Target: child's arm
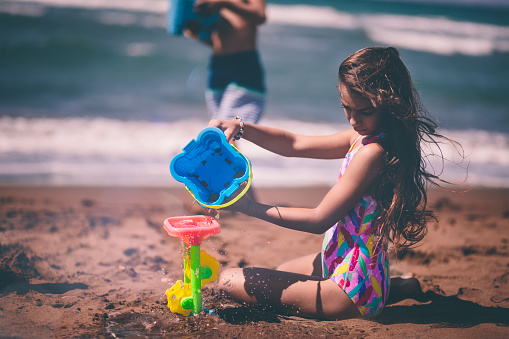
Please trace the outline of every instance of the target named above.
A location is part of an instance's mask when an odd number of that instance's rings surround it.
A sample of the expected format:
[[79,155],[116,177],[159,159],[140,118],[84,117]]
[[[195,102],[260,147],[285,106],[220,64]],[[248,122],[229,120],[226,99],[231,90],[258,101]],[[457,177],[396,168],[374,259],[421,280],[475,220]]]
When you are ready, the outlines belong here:
[[267,221],[286,228],[317,234],[322,234],[348,213],[370,189],[382,164],[383,150],[378,144],[372,144],[362,147],[351,161],[348,168],[340,179],[326,195],[316,208],[303,208],[281,207],[262,204],[245,198],[232,205],[230,209]]
[[[242,137],[265,149],[277,154],[288,157],[295,157],[321,159],[336,159],[343,158],[358,134],[352,129],[331,135],[315,136],[300,135],[283,130],[275,128],[253,124],[245,123]],[[240,129],[240,122],[231,120],[212,120],[208,125],[220,128],[225,134],[228,141],[231,142]]]

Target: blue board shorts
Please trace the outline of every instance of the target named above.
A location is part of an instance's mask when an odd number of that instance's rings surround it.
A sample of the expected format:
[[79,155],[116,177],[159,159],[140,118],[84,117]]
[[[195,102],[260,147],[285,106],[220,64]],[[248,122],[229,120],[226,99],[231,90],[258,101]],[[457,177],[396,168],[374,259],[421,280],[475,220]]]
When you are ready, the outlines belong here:
[[216,119],[229,120],[236,116],[240,116],[244,121],[256,124],[264,113],[266,92],[264,82],[264,73],[259,56],[258,51],[246,51],[242,52],[222,55],[212,55],[209,66],[208,88],[205,94],[209,114],[211,118]]

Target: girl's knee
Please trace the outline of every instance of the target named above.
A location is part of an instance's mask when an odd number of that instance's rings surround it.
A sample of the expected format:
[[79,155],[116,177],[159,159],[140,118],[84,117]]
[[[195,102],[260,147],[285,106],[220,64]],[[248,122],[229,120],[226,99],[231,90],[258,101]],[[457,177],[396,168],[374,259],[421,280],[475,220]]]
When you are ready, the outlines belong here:
[[219,293],[228,298],[239,302],[248,303],[252,303],[256,302],[256,298],[253,297],[252,293],[248,292],[248,288],[246,286],[246,278],[244,270],[240,268],[230,268],[232,269],[227,269],[222,272],[221,273],[218,278],[218,285]]
[[218,288],[220,292],[224,295],[231,295],[233,290],[234,292],[238,287],[241,279],[238,269],[226,269],[220,273],[218,279]]
[[227,271],[224,271],[220,273],[218,277],[218,288],[221,293],[224,293],[228,285],[228,275]]

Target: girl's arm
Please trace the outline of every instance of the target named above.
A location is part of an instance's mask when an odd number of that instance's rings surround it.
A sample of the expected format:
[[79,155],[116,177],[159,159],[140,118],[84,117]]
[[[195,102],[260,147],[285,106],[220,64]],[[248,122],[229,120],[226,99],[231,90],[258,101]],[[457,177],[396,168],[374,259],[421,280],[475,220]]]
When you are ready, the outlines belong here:
[[228,209],[241,212],[247,215],[258,218],[283,227],[315,234],[322,234],[348,213],[370,189],[382,164],[383,150],[378,144],[371,144],[362,147],[351,161],[347,169],[341,178],[326,195],[316,208],[302,208],[282,207],[263,204],[243,198]]
[[[311,136],[301,135],[275,128],[253,124],[245,123],[242,137],[265,149],[277,154],[288,157],[295,157],[321,159],[336,159],[343,158],[358,134],[352,129],[340,132],[332,135],[318,136]],[[231,142],[240,129],[240,122],[232,120],[211,120],[209,126],[219,127],[223,131],[228,141]]]

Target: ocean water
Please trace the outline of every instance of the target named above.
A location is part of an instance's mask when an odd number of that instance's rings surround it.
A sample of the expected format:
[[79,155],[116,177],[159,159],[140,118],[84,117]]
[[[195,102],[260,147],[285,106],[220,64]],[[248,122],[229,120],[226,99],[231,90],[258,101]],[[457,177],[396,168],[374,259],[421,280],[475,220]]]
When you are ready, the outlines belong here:
[[[179,186],[169,173],[169,162],[208,122],[204,97],[209,47],[166,33],[167,0],[0,0],[0,185],[122,185]],[[337,68],[344,58],[360,48],[375,45],[396,46],[410,71],[427,109],[438,120],[441,132],[461,143],[466,158],[463,162],[450,145],[443,145],[447,160],[443,174],[445,179],[471,186],[509,187],[509,3],[503,0],[393,1],[268,1],[268,22],[260,28],[259,46],[266,73],[268,93],[267,111],[261,123],[305,134],[329,134],[349,127],[340,107],[337,90]],[[334,184],[341,161],[323,161],[281,158],[242,141],[240,150],[252,160],[255,186]],[[435,157],[428,164],[439,172],[443,164]]]

